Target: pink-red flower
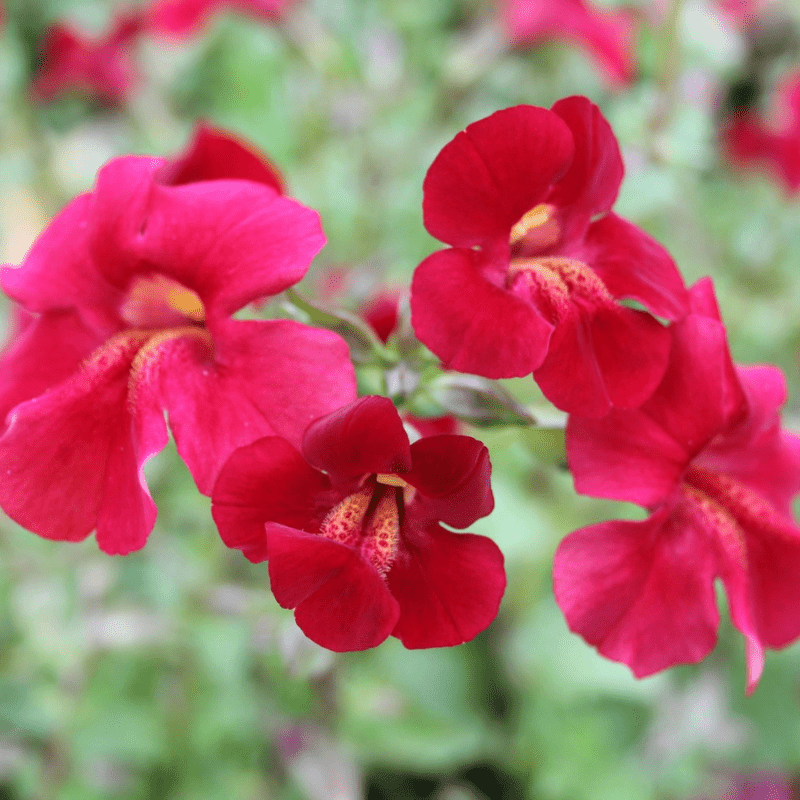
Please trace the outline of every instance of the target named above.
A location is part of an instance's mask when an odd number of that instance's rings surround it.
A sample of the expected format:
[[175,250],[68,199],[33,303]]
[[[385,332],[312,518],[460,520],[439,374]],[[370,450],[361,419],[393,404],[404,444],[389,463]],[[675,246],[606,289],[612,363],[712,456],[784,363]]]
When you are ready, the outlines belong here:
[[[202,492],[210,493],[219,468],[233,450],[266,435],[279,435],[298,445],[308,422],[355,398],[354,376],[345,343],[336,335],[287,321],[235,320],[231,315],[246,304],[278,293],[300,280],[325,240],[316,213],[279,194],[280,180],[268,163],[223,134],[204,127],[188,153],[175,160],[130,156],[113,160],[100,171],[94,190],[71,201],[36,241],[21,267],[0,270],[3,290],[29,313],[0,359],[0,506],[18,523],[49,539],[81,540],[96,528],[99,547],[107,553],[125,553],[143,546],[157,514],[143,477],[143,463],[167,444],[166,411],[177,448]],[[225,154],[230,171],[215,156]]]
[[554,584],[556,597],[570,627],[607,657],[627,664],[638,678],[674,665],[701,661],[714,646],[718,621],[714,582],[719,577],[726,589],[732,622],[746,636],[748,691],[754,688],[762,671],[764,647],[782,647],[800,636],[800,605],[795,601],[800,580],[800,532],[791,515],[791,500],[800,490],[800,438],[781,429],[778,409],[787,396],[784,378],[775,367],[733,367],[710,283],[706,280],[692,289],[694,312],[673,326],[674,338],[668,369],[658,390],[636,411],[614,411],[600,421],[571,417],[567,427],[567,456],[579,493],[636,503],[651,511],[645,521],[613,521],[587,527],[568,535],[555,553]]
[[143,23],[141,15],[129,14],[118,17],[108,33],[98,38],[87,37],[67,24],[57,23],[48,30],[42,42],[38,69],[31,87],[34,97],[40,100],[50,100],[65,91],[77,90],[99,99],[114,103],[122,102],[135,82],[137,73],[132,50],[142,31]]
[[734,112],[730,118],[724,121],[721,132],[723,148],[729,160],[737,167],[764,169],[783,185],[787,192],[794,194],[800,191],[800,72],[794,72],[785,78],[776,91],[777,114],[771,118],[749,109]]
[[156,31],[176,37],[190,36],[196,34],[214,14],[225,10],[238,11],[254,17],[272,21],[281,15],[292,0],[155,0],[149,12],[152,27]]
[[503,20],[510,39],[517,46],[535,45],[552,40],[560,40],[584,49],[595,61],[612,85],[628,84],[633,78],[635,71],[635,22],[632,12],[623,9],[615,10],[602,9],[584,0],[506,0],[504,9]]
[[556,103],[551,110],[523,105],[500,111],[469,126],[441,150],[424,179],[424,223],[431,234],[453,247],[431,255],[418,266],[412,282],[412,322],[418,337],[450,368],[495,379],[533,374],[546,396],[562,410],[598,417],[613,407],[637,407],[655,389],[667,365],[669,332],[649,314],[622,306],[620,298],[634,298],[659,316],[677,320],[687,312],[685,285],[668,253],[648,235],[611,211],[624,173],[621,156],[612,130],[596,106],[583,97],[570,97]]
[[212,494],[212,512],[225,544],[240,549],[253,563],[268,559],[271,588],[281,607],[294,608],[297,625],[314,641],[334,651],[360,650],[377,645],[392,634],[410,648],[449,646],[470,640],[495,618],[505,585],[502,553],[489,538],[468,533],[453,533],[440,524],[463,529],[493,510],[488,453],[484,445],[468,436],[434,435],[410,444],[397,411],[387,398],[367,396],[312,423],[303,438],[302,453],[278,437],[267,437],[234,452],[220,474]]

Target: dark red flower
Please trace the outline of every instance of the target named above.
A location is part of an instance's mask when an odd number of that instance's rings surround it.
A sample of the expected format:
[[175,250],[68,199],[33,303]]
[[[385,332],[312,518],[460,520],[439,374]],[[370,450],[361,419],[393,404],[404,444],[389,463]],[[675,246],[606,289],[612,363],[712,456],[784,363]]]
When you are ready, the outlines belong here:
[[737,111],[728,119],[724,121],[721,132],[723,149],[734,166],[745,168],[763,168],[783,184],[787,192],[795,194],[800,190],[800,72],[794,72],[785,78],[776,91],[776,103],[778,111],[774,118],[769,118],[751,109]]
[[295,609],[297,623],[310,639],[334,651],[362,650],[379,644],[392,634],[411,649],[455,645],[473,638],[495,618],[505,586],[502,553],[486,536],[450,532],[439,523],[463,529],[493,510],[488,450],[479,442],[466,436],[440,435],[422,438],[411,445],[392,402],[382,397],[366,397],[314,422],[305,433],[301,453],[280,438],[268,437],[235,451],[221,471],[212,495],[212,512],[225,544],[240,549],[253,563],[269,559],[270,586],[281,607]]
[[507,108],[471,125],[443,148],[428,171],[424,185],[424,221],[430,233],[453,247],[432,254],[419,265],[413,278],[411,299],[412,321],[417,336],[450,368],[495,379],[533,374],[546,396],[559,408],[588,416],[600,416],[613,407],[637,407],[654,389],[666,369],[670,334],[651,315],[620,305],[618,298],[634,298],[659,316],[677,320],[687,312],[685,285],[667,251],[645,233],[610,210],[623,177],[622,159],[613,133],[597,107],[584,97],[570,97],[556,103],[551,110],[529,106]]
[[[107,553],[125,553],[144,546],[156,514],[143,477],[143,463],[167,444],[166,410],[178,450],[202,492],[209,493],[220,466],[234,449],[265,435],[280,435],[297,444],[310,421],[355,397],[354,375],[346,344],[336,335],[287,321],[242,321],[230,316],[248,303],[278,293],[300,280],[324,241],[317,214],[280,194],[274,186],[275,176],[247,150],[231,159],[235,177],[224,178],[217,163],[204,175],[204,152],[236,150],[236,142],[207,128],[199,133],[195,148],[175,161],[132,156],[115,159],[100,171],[94,190],[71,201],[36,241],[21,267],[0,270],[3,289],[35,318],[18,331],[0,359],[0,472],[0,505],[16,522],[50,539],[81,540],[96,528],[99,547]],[[240,177],[249,163],[254,181]]]
[[584,49],[596,62],[612,85],[627,84],[633,79],[635,69],[634,16],[630,11],[622,9],[617,10],[601,9],[584,0],[505,0],[504,23],[511,41],[518,46],[533,45],[552,40],[564,41]]
[[122,102],[135,82],[137,73],[133,59],[132,50],[142,30],[142,20],[139,15],[130,14],[118,17],[108,33],[98,39],[87,37],[67,24],[59,23],[52,26],[45,35],[41,47],[39,67],[31,86],[32,93],[37,99],[47,101],[66,91],[77,90],[112,103]]
[[763,647],[780,648],[800,636],[800,605],[795,601],[800,578],[800,531],[792,518],[791,500],[800,490],[800,438],[781,429],[778,408],[786,399],[784,376],[774,367],[733,368],[709,280],[693,288],[694,312],[673,326],[674,338],[669,367],[659,388],[638,410],[615,410],[599,421],[570,417],[567,428],[568,461],[579,493],[637,503],[652,512],[645,521],[614,521],[586,527],[567,536],[556,552],[554,572],[555,595],[570,627],[607,657],[627,664],[638,678],[674,665],[702,660],[714,646],[718,617],[713,581],[719,577],[726,589],[732,621],[747,639],[748,691],[754,689],[763,667]]
[[151,25],[156,31],[173,36],[181,37],[195,35],[214,14],[226,10],[238,11],[251,16],[271,21],[279,17],[292,0],[155,0],[150,10]]

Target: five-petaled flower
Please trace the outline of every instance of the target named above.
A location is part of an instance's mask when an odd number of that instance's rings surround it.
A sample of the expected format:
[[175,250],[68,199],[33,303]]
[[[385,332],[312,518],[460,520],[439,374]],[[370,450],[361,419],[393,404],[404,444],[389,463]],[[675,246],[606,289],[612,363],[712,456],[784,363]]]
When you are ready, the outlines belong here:
[[108,33],[98,38],[91,38],[83,35],[68,24],[57,23],[48,30],[42,42],[38,69],[31,86],[32,94],[38,99],[47,101],[66,91],[77,90],[111,103],[122,102],[137,79],[132,50],[143,29],[143,18],[137,14],[128,14],[117,17]]
[[633,79],[635,70],[635,53],[634,40],[635,24],[633,14],[626,9],[612,10],[598,8],[585,0],[505,0],[503,20],[511,41],[518,46],[532,45],[551,40],[562,40],[583,48],[593,57],[612,85],[627,84]]
[[796,71],[783,78],[775,93],[776,114],[771,118],[751,109],[738,109],[722,122],[721,135],[723,148],[730,161],[735,167],[764,169],[782,183],[788,193],[793,194],[800,192],[800,72]]
[[613,521],[585,527],[567,536],[556,552],[554,571],[555,595],[570,627],[607,657],[626,663],[639,678],[674,665],[699,661],[709,653],[715,643],[718,618],[713,581],[720,577],[726,590],[732,621],[746,638],[749,692],[756,686],[763,667],[763,647],[780,648],[800,636],[800,606],[796,599],[800,580],[800,531],[791,517],[791,500],[800,490],[800,437],[781,429],[778,409],[787,396],[783,376],[775,367],[733,367],[709,280],[692,289],[693,312],[674,327],[674,346],[663,382],[641,408],[633,411],[613,411],[601,420],[570,418],[567,428],[568,459],[578,492],[640,504],[652,512],[645,521]]
[[623,177],[623,162],[613,132],[597,107],[584,97],[570,97],[556,103],[551,110],[530,106],[511,107],[470,125],[443,148],[431,166],[424,181],[424,222],[430,233],[453,247],[433,253],[418,266],[412,282],[412,323],[419,339],[451,368],[492,378],[517,377],[532,373],[547,398],[562,410],[599,417],[613,407],[637,407],[653,392],[665,371],[670,344],[668,332],[652,315],[620,305],[618,298],[634,298],[659,316],[675,320],[687,313],[687,295],[681,276],[668,253],[642,230],[610,211]]
[[0,359],[0,507],[22,525],[47,538],[80,541],[96,528],[99,547],[107,553],[127,553],[144,545],[157,513],[144,481],[143,464],[167,443],[166,410],[177,447],[201,491],[209,494],[220,466],[234,449],[266,435],[280,435],[298,444],[309,422],[355,398],[354,376],[346,345],[337,335],[288,321],[235,320],[230,316],[247,304],[278,293],[300,280],[325,240],[316,213],[280,194],[281,180],[269,165],[231,138],[204,127],[188,152],[176,160],[129,156],[113,160],[100,171],[94,190],[71,201],[36,241],[21,267],[0,270],[3,290],[34,317],[26,316]]
[[448,646],[468,641],[485,628],[496,616],[505,585],[503,558],[497,546],[485,536],[451,532],[439,523],[463,529],[493,510],[488,450],[478,441],[462,435],[434,435],[410,443],[398,413],[389,399],[370,395],[313,422],[305,433],[301,453],[279,437],[268,437],[235,451],[220,473],[212,495],[212,512],[225,544],[240,549],[251,562],[269,561],[270,586],[281,607],[294,608],[298,626],[314,641],[334,651],[360,650],[377,645],[393,634],[409,648]]

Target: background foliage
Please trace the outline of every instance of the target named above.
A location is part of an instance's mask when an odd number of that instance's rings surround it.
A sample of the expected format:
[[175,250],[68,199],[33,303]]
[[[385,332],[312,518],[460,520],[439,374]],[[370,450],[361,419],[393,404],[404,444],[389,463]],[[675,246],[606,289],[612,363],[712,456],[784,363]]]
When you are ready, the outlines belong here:
[[[138,799],[411,800],[660,800],[723,795],[733,774],[769,771],[800,776],[800,648],[770,654],[760,688],[745,700],[742,643],[724,622],[717,651],[702,664],[636,682],[624,667],[607,662],[567,630],[552,597],[550,566],[558,540],[579,525],[643,512],[576,496],[563,463],[563,443],[557,430],[481,429],[492,455],[497,511],[471,529],[494,537],[506,555],[510,585],[497,622],[473,642],[457,648],[411,652],[392,639],[375,651],[336,656],[307,641],[269,594],[266,569],[223,547],[202,499],[173,450],[161,454],[147,469],[160,516],[147,549],[121,559],[102,555],[91,538],[78,545],[47,542],[2,519],[0,526],[0,798],[50,800]],[[742,37],[707,1],[679,2],[675,27],[644,24],[638,41],[638,79],[626,90],[611,92],[583,52],[556,44],[522,52],[503,49],[489,0],[312,0],[296,7],[280,27],[225,13],[189,42],[146,39],[139,54],[143,79],[124,108],[109,108],[74,95],[37,107],[27,92],[44,26],[65,17],[99,33],[111,18],[111,0],[9,0],[0,41],[0,226],[3,262],[17,263],[53,213],[74,194],[91,186],[98,166],[115,155],[132,152],[170,154],[182,149],[199,117],[236,132],[263,148],[284,171],[291,194],[320,211],[329,242],[300,290],[318,296],[332,272],[346,275],[339,301],[353,309],[383,284],[406,286],[415,265],[438,245],[421,226],[421,186],[426,169],[441,146],[469,122],[517,102],[548,106],[560,97],[581,92],[600,104],[620,139],[628,171],[616,209],[660,239],[672,251],[688,282],[712,274],[737,361],[778,363],[790,379],[789,427],[798,430],[800,265],[800,217],[797,204],[763,176],[733,174],[719,156],[714,122],[726,85],[739,77],[745,52]],[[543,407],[532,380],[506,383],[522,402]]]

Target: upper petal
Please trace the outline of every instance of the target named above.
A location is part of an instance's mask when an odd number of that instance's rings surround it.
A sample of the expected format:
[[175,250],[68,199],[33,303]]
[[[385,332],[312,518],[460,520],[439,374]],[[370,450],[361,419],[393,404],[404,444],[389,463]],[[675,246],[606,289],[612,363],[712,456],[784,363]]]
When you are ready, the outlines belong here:
[[616,410],[601,419],[570,418],[567,430],[567,457],[579,492],[633,502],[649,507],[657,505],[673,492],[693,457],[729,424],[731,388],[726,383],[732,373],[724,330],[719,322],[693,313],[670,328],[673,339],[667,370],[661,383],[648,400],[637,410]]
[[335,334],[289,321],[246,321],[228,320],[215,327],[213,345],[203,335],[179,335],[168,338],[149,352],[147,368],[158,372],[157,391],[162,405],[166,408],[178,451],[186,463],[201,492],[210,493],[219,470],[234,450],[264,436],[279,435],[298,448],[306,428],[311,421],[351,401],[355,395],[354,373],[345,342]]
[[779,369],[769,366],[738,367],[736,371],[746,399],[746,413],[727,430],[712,441],[697,458],[697,463],[707,468],[738,479],[770,501],[788,520],[792,519],[791,501],[800,491],[800,437],[782,429],[779,408],[785,402],[787,394],[785,377]]
[[234,136],[202,122],[196,128],[193,139],[182,154],[170,160],[159,170],[158,180],[165,184],[174,186],[209,180],[234,179],[250,180],[264,184],[283,194],[283,179],[276,167],[267,159]]
[[370,396],[361,398],[312,422],[303,436],[303,454],[311,465],[318,469],[329,473],[334,483],[356,479],[370,473],[407,473],[412,464],[409,441],[396,408],[388,397]]
[[92,306],[106,306],[115,313],[119,297],[118,291],[107,282],[90,258],[88,246],[88,231],[92,202],[91,195],[83,194],[71,201],[51,222],[34,243],[22,264],[17,268],[5,266],[0,269],[0,279],[4,291],[30,311],[39,312],[62,309],[80,309]]
[[442,149],[427,172],[423,186],[423,210],[425,226],[432,235],[448,244],[465,247],[497,241],[507,244],[511,228],[527,211],[540,203],[552,184],[562,176],[570,164],[574,151],[571,132],[558,115],[539,107],[521,105],[496,112],[470,125]]
[[418,338],[450,368],[491,378],[521,377],[529,374],[541,364],[547,352],[553,326],[539,314],[533,304],[489,281],[482,273],[485,258],[475,251],[464,249],[449,249],[434,253],[423,261],[415,270],[411,290],[412,325]]
[[367,649],[379,645],[392,632],[399,614],[398,605],[377,570],[354,550],[324,537],[299,531],[272,522],[266,525],[271,589],[279,604],[286,608],[296,608],[295,617],[298,625],[309,638],[324,647],[339,652]]
[[567,172],[553,187],[547,198],[547,203],[558,207],[560,222],[563,227],[562,235],[566,239],[583,232],[587,223],[592,216],[608,211],[616,200],[624,173],[622,158],[616,138],[609,124],[597,106],[585,97],[573,96],[562,99],[553,105],[552,111],[565,121],[573,136],[575,151],[573,160]]
[[134,273],[162,273],[196,292],[205,304],[208,316],[227,316],[249,302],[279,293],[300,280],[325,241],[317,213],[277,193],[273,187],[251,181],[217,180],[170,186],[157,183],[154,173],[161,165],[130,158],[113,161],[100,172],[94,196],[94,226],[92,244],[96,261],[109,281],[125,290]]
[[413,503],[413,513],[415,518],[426,521],[440,521],[457,528],[465,528],[480,518],[488,515],[493,510],[494,502],[490,482],[491,467],[488,450],[482,443],[470,437],[457,435],[435,435],[420,439],[411,445],[412,467],[410,472],[404,474],[403,478],[419,492]]
[[494,542],[486,537],[467,533],[452,533],[432,523],[424,528],[404,528],[400,550],[387,578],[390,591],[400,605],[400,617],[392,633],[410,649],[456,645],[470,640],[487,627],[496,617],[506,584],[502,553]]

